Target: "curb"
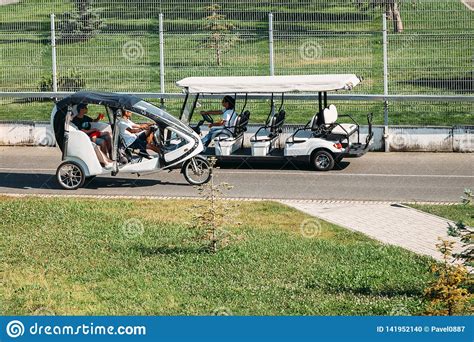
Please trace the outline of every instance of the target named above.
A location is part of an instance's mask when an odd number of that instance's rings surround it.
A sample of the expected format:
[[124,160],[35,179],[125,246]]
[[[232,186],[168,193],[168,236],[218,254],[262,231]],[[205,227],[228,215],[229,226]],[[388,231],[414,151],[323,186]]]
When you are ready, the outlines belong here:
[[[270,201],[279,202],[283,204],[294,203],[330,204],[365,204],[369,205],[380,204],[393,204],[402,205],[407,204],[448,205],[455,205],[460,204],[455,202],[433,202],[425,201],[421,202],[415,201],[382,201],[360,200],[329,200],[295,199],[270,198],[234,197],[223,197],[222,200],[235,201],[244,201],[251,202]],[[131,195],[83,195],[49,194],[31,194],[9,193],[0,193],[0,196],[18,198],[60,198],[93,199],[112,199],[151,200],[203,200],[203,197],[197,196],[153,196]],[[409,208],[415,210],[414,208],[408,207]]]

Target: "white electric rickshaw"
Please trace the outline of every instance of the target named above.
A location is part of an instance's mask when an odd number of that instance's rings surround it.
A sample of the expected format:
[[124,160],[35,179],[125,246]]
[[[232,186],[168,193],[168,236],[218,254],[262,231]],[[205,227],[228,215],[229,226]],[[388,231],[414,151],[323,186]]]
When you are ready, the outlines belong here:
[[[361,157],[367,152],[373,135],[372,128],[372,114],[367,114],[368,131],[364,143],[361,143],[360,125],[349,115],[339,115],[335,105],[328,105],[327,91],[350,90],[360,83],[360,79],[354,74],[338,74],[332,75],[257,76],[253,77],[189,77],[177,82],[177,85],[183,89],[186,95],[180,118],[185,124],[190,124],[200,97],[224,94],[234,96],[235,100],[245,98],[240,110],[234,112],[235,118],[213,138],[214,148],[207,148],[205,155],[213,155],[219,160],[243,159],[247,161],[256,160],[288,160],[295,159],[307,161],[318,171],[330,171],[337,162],[346,157]],[[319,109],[305,126],[297,129],[287,138],[283,140],[282,133],[286,115],[284,104],[285,93],[318,93]],[[265,124],[259,128],[250,139],[250,148],[244,146],[244,137],[250,117],[250,111],[246,109],[248,94],[267,95],[271,100],[271,109]],[[200,134],[202,124],[214,122],[212,116],[203,114],[202,119],[193,129]],[[278,110],[275,110],[274,99],[275,94],[281,95],[281,103]],[[348,117],[352,123],[337,123],[338,117]]]
[[[191,128],[161,109],[135,96],[112,93],[90,92],[80,91],[56,103],[51,115],[51,123],[58,147],[62,150],[62,161],[57,170],[57,180],[64,189],[73,190],[81,187],[88,178],[92,178],[97,175],[130,173],[139,175],[143,173],[167,169],[180,168],[186,179],[190,184],[197,185],[205,183],[210,179],[212,171],[207,159],[199,154],[203,151],[203,146],[199,136]],[[79,104],[88,104],[103,105],[107,115],[108,123],[96,122],[91,123],[93,129],[104,132],[108,131],[110,135],[112,148],[112,163],[106,168],[100,162],[103,157],[97,145],[93,143],[88,135],[73,124],[72,120],[77,114],[77,108]],[[142,150],[134,150],[126,146],[120,134],[119,123],[125,110],[129,111],[152,121],[154,125],[153,134],[154,143],[159,147],[159,153],[151,154]]]

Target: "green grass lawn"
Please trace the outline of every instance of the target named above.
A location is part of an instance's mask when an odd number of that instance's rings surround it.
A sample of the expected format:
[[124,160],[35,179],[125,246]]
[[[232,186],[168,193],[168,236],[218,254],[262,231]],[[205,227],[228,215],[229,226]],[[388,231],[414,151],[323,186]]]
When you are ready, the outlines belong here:
[[425,205],[411,204],[410,206],[423,211],[451,220],[455,222],[461,221],[465,224],[471,227],[474,227],[474,210],[473,206],[460,204],[454,205]]
[[[213,255],[202,250],[202,243],[194,239],[195,231],[190,226],[192,201],[173,201],[11,198],[3,197],[0,201],[1,222],[0,245],[3,280],[0,295],[2,315],[56,314],[61,315],[206,315],[221,310],[237,315],[388,315],[401,311],[419,315],[425,309],[421,293],[431,277],[429,271],[430,259],[412,253],[400,248],[381,244],[364,236],[321,221],[320,234],[310,238],[303,236],[299,227],[308,216],[283,205],[271,202],[242,202],[235,211],[240,225],[225,227],[231,234],[240,238]],[[135,237],[123,233],[124,223],[133,218],[143,223],[143,234]]]
[[[457,223],[458,222],[462,221],[465,226],[474,227],[474,206],[470,205],[459,204],[455,205],[426,205],[410,204],[410,206],[416,209],[435,215],[448,219]],[[474,267],[474,262],[467,263],[472,267]],[[471,287],[471,293],[472,291],[472,285]]]

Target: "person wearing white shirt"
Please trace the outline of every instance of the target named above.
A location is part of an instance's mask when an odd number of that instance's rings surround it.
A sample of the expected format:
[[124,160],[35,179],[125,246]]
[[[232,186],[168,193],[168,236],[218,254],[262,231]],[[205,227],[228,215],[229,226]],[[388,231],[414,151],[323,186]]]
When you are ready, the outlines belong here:
[[202,111],[201,114],[210,115],[221,115],[221,119],[219,121],[209,124],[208,126],[210,129],[208,133],[202,139],[202,143],[206,148],[214,138],[226,128],[226,131],[232,131],[236,117],[235,106],[235,99],[228,95],[223,98],[222,102],[223,110],[219,111]]
[[159,154],[159,148],[152,143],[153,134],[155,130],[151,129],[154,124],[155,123],[137,124],[131,121],[132,112],[125,110],[123,113],[122,118],[119,122],[119,126],[120,134],[126,146],[133,149],[139,149],[142,153],[147,153],[146,150],[149,149]]

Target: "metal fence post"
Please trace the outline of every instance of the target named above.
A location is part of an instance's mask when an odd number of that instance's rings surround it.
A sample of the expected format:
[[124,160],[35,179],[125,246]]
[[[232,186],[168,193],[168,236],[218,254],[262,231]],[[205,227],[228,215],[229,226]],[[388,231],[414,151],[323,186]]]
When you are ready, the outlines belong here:
[[[163,13],[159,13],[159,47],[160,69],[160,91],[162,94],[165,93],[165,75],[164,54],[164,43],[163,22]],[[164,100],[165,99],[161,99],[162,105]]]
[[58,91],[57,82],[57,64],[56,47],[55,26],[55,15],[51,13],[50,17],[51,29],[51,37],[52,59],[52,88],[53,92],[57,92]]
[[273,76],[274,74],[274,47],[273,28],[273,13],[270,12],[268,15],[269,30],[268,35],[269,33],[269,56],[270,62],[270,75]]
[[384,99],[384,137],[385,153],[390,151],[389,141],[388,126],[389,122],[388,111],[388,98],[386,97],[389,93],[388,88],[388,43],[387,20],[387,14],[383,12],[383,71],[384,93],[385,98]]

